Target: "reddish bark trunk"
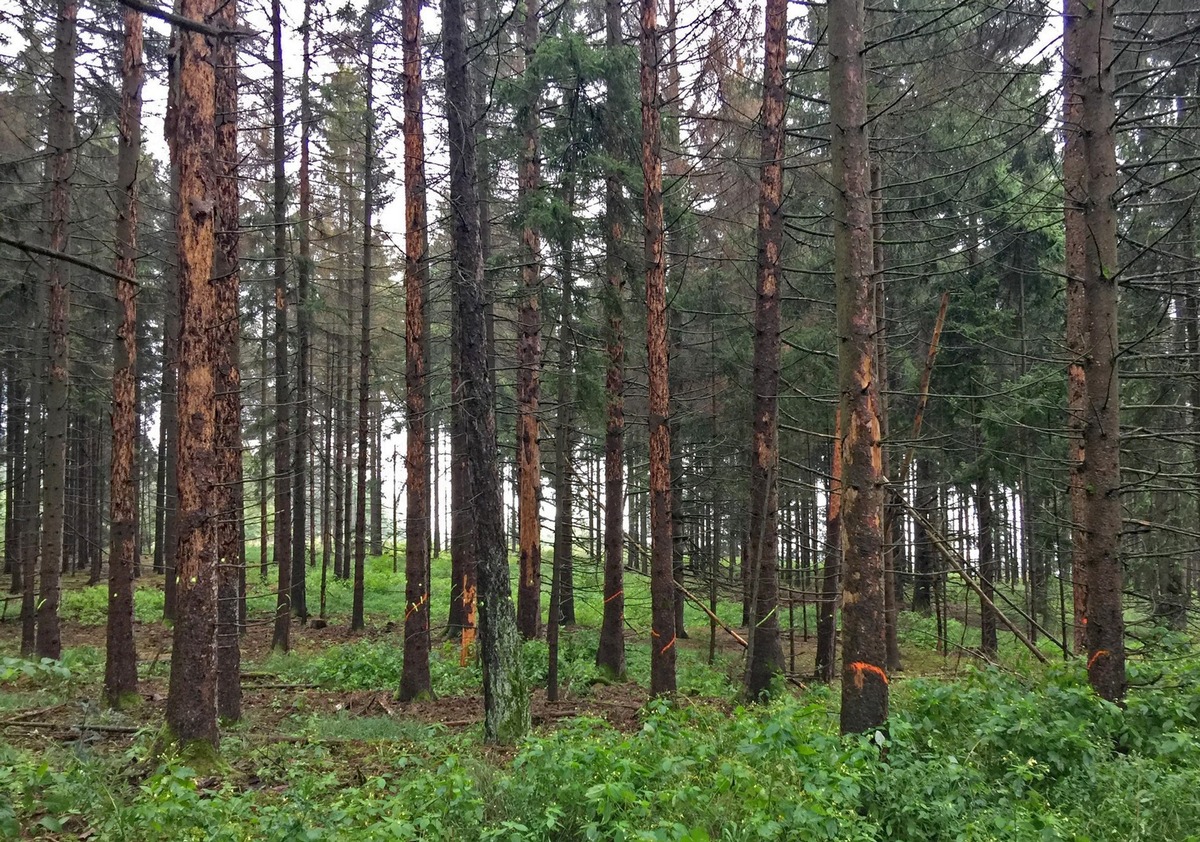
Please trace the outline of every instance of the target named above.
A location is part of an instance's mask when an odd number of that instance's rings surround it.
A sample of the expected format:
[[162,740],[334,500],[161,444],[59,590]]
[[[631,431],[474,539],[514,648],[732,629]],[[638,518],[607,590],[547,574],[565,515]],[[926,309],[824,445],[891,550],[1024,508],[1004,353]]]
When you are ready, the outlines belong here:
[[843,561],[843,650],[841,726],[843,733],[860,732],[882,725],[887,718],[888,702],[884,605],[884,569],[882,523],[882,475],[879,388],[871,357],[876,329],[873,275],[872,216],[864,59],[864,6],[862,0],[836,0],[829,5],[829,29],[832,177],[834,190],[835,274],[838,295],[839,383],[844,422],[841,530]]
[[[133,632],[133,578],[136,550],[136,484],[134,478],[138,438],[136,396],[137,347],[137,289],[134,281],[115,281],[115,295],[121,317],[114,346],[110,512],[111,534],[106,642],[105,695],[110,706],[119,707],[137,691],[136,651]],[[133,280],[137,271],[138,165],[140,160],[143,67],[142,50],[143,33],[141,13],[125,7],[123,14],[125,27],[122,58],[122,100],[120,109],[117,186],[120,194],[116,228],[116,255],[114,273]]]
[[659,86],[660,40],[656,0],[642,0],[640,23],[640,81],[642,126],[641,157],[644,181],[645,279],[647,348],[651,527],[651,695],[671,695],[676,690],[674,590],[672,555],[669,408],[669,366],[665,280],[665,252],[662,195],[662,171]]
[[[205,37],[181,31],[178,35],[178,95],[168,126],[178,169],[179,188],[176,221],[180,322],[178,388],[178,489],[177,618],[174,630],[166,719],[173,736],[183,743],[206,742],[215,747],[218,741],[216,695],[216,636],[217,558],[215,537],[219,475],[215,450],[215,387],[211,330],[217,312],[215,290],[211,283],[214,248],[215,175],[214,170],[214,66],[211,46]],[[180,0],[180,14],[192,20],[208,21],[215,10],[216,0]]]
[[428,568],[430,563],[429,515],[429,436],[427,410],[426,362],[424,352],[426,318],[424,297],[428,284],[426,225],[427,221],[422,102],[420,0],[403,0],[402,8],[404,127],[404,156],[406,232],[405,278],[406,304],[406,357],[407,489],[406,512],[404,659],[400,690],[401,701],[426,697],[432,693],[429,669],[430,619]]

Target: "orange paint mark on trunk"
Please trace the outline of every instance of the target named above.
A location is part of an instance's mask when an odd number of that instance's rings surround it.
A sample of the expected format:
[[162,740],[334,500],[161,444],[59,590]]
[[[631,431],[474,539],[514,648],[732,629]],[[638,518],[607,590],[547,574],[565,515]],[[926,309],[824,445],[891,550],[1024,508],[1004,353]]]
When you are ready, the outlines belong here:
[[853,662],[847,666],[849,670],[853,675],[853,680],[855,688],[859,690],[863,688],[865,673],[870,673],[875,675],[881,680],[884,685],[889,685],[889,680],[887,674],[883,669],[875,665],[864,662]]
[[1111,655],[1110,651],[1106,649],[1099,649],[1090,657],[1087,663],[1087,669],[1090,670],[1101,657]]
[[468,577],[463,575],[463,602],[465,610],[464,626],[461,634],[460,657],[460,667],[467,666],[470,648],[475,639],[476,632],[475,625],[476,594],[477,590],[475,586],[468,587]]

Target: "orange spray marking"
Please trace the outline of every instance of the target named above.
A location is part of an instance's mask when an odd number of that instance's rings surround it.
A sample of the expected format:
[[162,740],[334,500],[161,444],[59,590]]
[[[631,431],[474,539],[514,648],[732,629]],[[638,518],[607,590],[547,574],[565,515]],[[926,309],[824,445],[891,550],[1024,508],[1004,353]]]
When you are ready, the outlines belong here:
[[1111,652],[1105,649],[1099,649],[1089,659],[1087,663],[1087,669],[1091,670],[1095,663],[1103,656],[1109,656]]
[[666,652],[673,647],[676,641],[676,637],[674,634],[671,639],[660,649],[660,655]]
[[623,589],[613,594],[609,597],[604,600],[604,605],[619,597],[623,594]]
[[470,648],[475,639],[476,594],[477,588],[467,586],[467,576],[463,575],[463,601],[466,612],[464,627],[461,635],[460,658],[460,667],[467,666]]
[[407,621],[411,617],[413,613],[420,609],[428,599],[428,595],[426,592],[417,603],[410,605],[406,611],[404,619]]
[[855,688],[859,690],[863,689],[864,679],[864,673],[870,673],[876,675],[882,682],[885,686],[889,684],[889,680],[885,671],[879,667],[865,662],[854,662],[848,665],[849,670],[853,673],[853,680]]

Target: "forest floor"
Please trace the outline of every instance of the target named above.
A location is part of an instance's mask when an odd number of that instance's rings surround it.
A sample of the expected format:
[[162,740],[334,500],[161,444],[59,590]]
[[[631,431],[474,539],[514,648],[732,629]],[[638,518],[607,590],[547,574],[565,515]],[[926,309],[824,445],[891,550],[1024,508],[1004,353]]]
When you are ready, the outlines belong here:
[[[170,628],[161,622],[161,578],[144,578],[136,602],[141,705],[120,713],[103,708],[104,588],[70,580],[63,601],[64,660],[56,663],[18,659],[19,622],[0,622],[0,838],[177,840],[501,839],[505,840],[910,839],[1200,839],[1200,662],[1194,641],[1163,634],[1130,662],[1134,688],[1124,712],[1093,697],[1078,659],[1042,666],[1005,634],[998,667],[970,657],[978,631],[951,619],[951,639],[960,642],[948,657],[932,649],[933,619],[902,614],[904,672],[894,677],[889,728],[860,737],[837,736],[837,687],[782,685],[771,704],[746,706],[739,696],[742,662],[740,644],[718,627],[710,663],[709,617],[690,604],[686,617],[692,637],[679,643],[679,694],[675,702],[648,701],[648,592],[643,578],[629,574],[628,681],[603,682],[594,667],[600,604],[598,573],[582,565],[577,577],[577,625],[562,634],[559,701],[545,699],[546,643],[526,642],[522,657],[533,687],[533,734],[520,745],[500,748],[483,745],[480,676],[474,661],[462,665],[457,642],[436,640],[430,663],[436,700],[401,705],[394,697],[403,661],[393,618],[403,599],[403,581],[385,556],[368,567],[366,632],[349,632],[349,586],[331,581],[326,594],[327,626],[294,625],[291,653],[270,651],[269,585],[254,583],[250,625],[243,641],[243,719],[223,725],[220,763],[196,771],[158,746],[169,670]],[[814,646],[800,622],[815,617],[811,604],[784,615],[784,651],[798,673],[811,674]],[[717,614],[732,627],[740,618],[740,605],[720,600]],[[319,576],[309,576],[309,605],[316,612]],[[435,592],[434,623],[447,606]]]

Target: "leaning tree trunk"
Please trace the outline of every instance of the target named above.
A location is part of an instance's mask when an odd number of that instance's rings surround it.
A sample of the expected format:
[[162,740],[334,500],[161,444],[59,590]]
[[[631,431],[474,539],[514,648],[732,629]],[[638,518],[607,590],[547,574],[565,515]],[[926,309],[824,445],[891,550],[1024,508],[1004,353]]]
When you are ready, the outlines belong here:
[[430,618],[428,569],[430,564],[429,515],[429,435],[427,410],[428,390],[425,353],[426,315],[425,298],[429,277],[426,229],[427,221],[422,98],[420,0],[403,0],[402,8],[404,127],[404,159],[406,224],[405,291],[406,296],[405,371],[407,439],[407,459],[404,656],[400,692],[402,702],[432,695],[429,666]]
[[884,569],[882,525],[883,482],[881,456],[879,387],[871,361],[876,328],[873,281],[872,211],[864,59],[864,0],[834,0],[829,5],[830,110],[834,205],[834,234],[839,346],[839,385],[844,426],[841,525],[843,569],[843,654],[841,728],[843,733],[860,732],[882,725],[888,713],[884,603]]
[[121,708],[137,693],[136,652],[133,629],[133,577],[136,552],[136,473],[138,431],[136,397],[137,347],[137,272],[138,170],[141,153],[141,128],[143,65],[143,20],[141,12],[127,7],[123,12],[125,26],[122,59],[122,94],[119,127],[115,274],[122,278],[115,281],[115,296],[121,316],[114,345],[110,506],[111,538],[106,639],[105,694],[109,706]]
[[763,115],[758,226],[757,287],[754,348],[749,523],[749,547],[752,569],[752,599],[745,681],[746,696],[754,701],[769,689],[772,678],[783,671],[784,664],[779,635],[778,486],[779,460],[778,437],[778,399],[781,349],[780,336],[780,282],[783,223],[781,216],[783,169],[783,129],[785,106],[784,68],[786,60],[787,0],[767,0],[765,11],[765,39]]
[[[177,33],[179,94],[167,121],[178,168],[179,190],[176,220],[180,321],[178,389],[178,553],[177,618],[174,630],[166,718],[171,735],[184,744],[199,742],[217,746],[216,667],[216,640],[217,552],[212,537],[218,512],[214,509],[219,481],[215,448],[215,388],[211,329],[217,314],[215,287],[211,283],[214,251],[215,159],[214,124],[214,69],[210,45],[204,36],[186,31]],[[193,21],[209,21],[216,10],[216,0],[181,0],[178,13]]]
[[[69,385],[69,358],[68,335],[70,297],[66,262],[52,259],[48,264],[47,283],[49,297],[47,316],[48,357],[46,397],[43,508],[39,593],[36,614],[36,653],[39,657],[58,659],[62,651],[58,611],[63,550]],[[49,249],[65,254],[69,247],[68,235],[74,156],[76,29],[79,0],[59,0],[53,58],[48,146],[50,154],[51,188],[49,203]]]
[[479,623],[484,682],[485,741],[507,743],[520,739],[529,729],[529,701],[520,656],[520,642],[510,584],[495,436],[494,394],[488,372],[482,264],[480,255],[478,198],[473,179],[475,171],[475,138],[464,9],[462,0],[443,0],[443,59],[446,71],[447,133],[450,165],[451,277],[457,296],[461,348],[463,421],[469,485],[473,493],[474,541],[479,593]]

